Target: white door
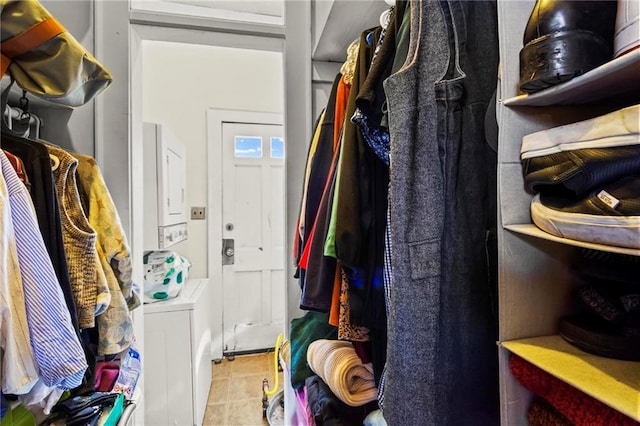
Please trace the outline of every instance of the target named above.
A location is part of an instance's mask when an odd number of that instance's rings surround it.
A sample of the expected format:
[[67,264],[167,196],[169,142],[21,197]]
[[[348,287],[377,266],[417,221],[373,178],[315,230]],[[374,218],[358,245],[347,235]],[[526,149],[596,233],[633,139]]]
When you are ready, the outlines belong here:
[[222,227],[223,249],[222,257],[223,299],[223,335],[224,353],[235,353],[274,347],[278,334],[283,330],[285,314],[284,237],[284,146],[283,127],[279,125],[224,122],[222,126]]

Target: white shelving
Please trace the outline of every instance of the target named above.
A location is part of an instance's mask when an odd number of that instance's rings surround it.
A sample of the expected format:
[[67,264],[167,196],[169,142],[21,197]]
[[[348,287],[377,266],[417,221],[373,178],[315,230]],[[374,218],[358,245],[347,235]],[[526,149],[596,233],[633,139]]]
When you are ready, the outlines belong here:
[[[505,100],[504,104],[508,106],[540,106],[584,104],[619,96],[634,95],[640,97],[640,84],[637,77],[640,72],[640,50],[636,50],[606,63],[584,74],[564,83],[534,94],[522,95]],[[636,84],[620,84],[621,81],[632,81]]]
[[530,224],[515,224],[511,225],[506,225],[505,228],[511,231],[518,233],[573,246],[608,252],[636,256],[640,256],[640,249],[635,249],[598,244],[558,237],[543,231],[534,225]]
[[509,370],[508,361],[510,354],[514,353],[547,372],[635,420],[640,420],[640,363],[605,358],[585,353],[563,340],[558,334],[558,319],[576,310],[572,292],[577,284],[573,277],[571,262],[579,250],[584,249],[635,256],[640,256],[640,250],[606,246],[556,237],[537,228],[531,221],[530,206],[532,195],[525,191],[519,155],[522,136],[541,130],[594,117],[640,101],[640,51],[631,52],[569,81],[531,95],[518,95],[519,67],[519,52],[522,47],[522,35],[535,0],[514,1],[498,0],[501,65],[501,77],[498,100],[499,148],[498,190],[499,196],[499,265],[501,421],[503,425],[528,424],[527,414],[533,395],[518,383]]

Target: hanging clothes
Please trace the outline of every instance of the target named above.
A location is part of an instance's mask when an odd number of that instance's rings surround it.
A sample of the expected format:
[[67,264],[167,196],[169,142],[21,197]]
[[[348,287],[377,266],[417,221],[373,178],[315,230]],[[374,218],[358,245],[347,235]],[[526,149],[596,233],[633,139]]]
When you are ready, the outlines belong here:
[[[322,312],[328,312],[331,305],[331,290],[336,267],[335,260],[323,258],[322,254],[316,253],[322,250],[326,228],[326,211],[328,200],[328,193],[334,173],[337,152],[334,148],[334,114],[338,83],[341,79],[336,75],[332,89],[331,95],[317,132],[318,142],[318,147],[311,162],[311,171],[307,189],[308,201],[304,214],[306,222],[309,226],[304,239],[304,250],[302,251],[299,264],[304,270],[303,290],[300,304],[303,309],[310,309]],[[316,251],[314,255],[310,253]]]
[[[310,188],[309,181],[311,176],[312,164],[315,158],[322,126],[325,119],[325,111],[323,110],[315,125],[315,130],[313,136],[307,155],[307,160],[305,170],[305,174],[301,204],[298,223],[297,225],[299,234],[297,238],[305,242],[311,227],[312,226],[306,226],[307,222],[306,214],[307,210],[311,210],[315,211],[318,207],[313,208],[314,203],[311,201],[307,202],[308,192]],[[296,253],[297,259],[299,262],[299,253]]]
[[0,160],[2,164],[2,176],[6,184],[21,276],[31,345],[38,369],[38,375],[46,386],[55,386],[62,389],[71,389],[80,385],[88,365],[81,345],[75,331],[58,282],[36,222],[33,205],[26,189],[16,174],[4,153],[0,151]]
[[132,281],[132,266],[130,249],[115,206],[96,161],[91,157],[79,154],[73,154],[79,161],[77,168],[78,180],[88,198],[88,221],[97,234],[96,248],[101,267],[108,285],[111,296],[111,301],[105,313],[97,317],[99,339],[98,344],[98,353],[102,355],[116,354],[121,352],[130,346],[133,340],[133,324],[128,311],[140,306],[139,288]]
[[132,264],[130,248],[115,205],[107,187],[99,167],[95,159],[89,156],[76,153],[71,154],[79,161],[76,171],[78,176],[78,181],[88,199],[88,207],[85,211],[90,224],[97,231],[97,246],[99,255],[104,258],[103,265],[109,265],[105,270],[108,279],[112,276],[116,279],[130,311],[141,305],[139,294],[140,290],[132,278]]
[[58,199],[51,169],[51,160],[45,146],[38,142],[26,139],[8,133],[2,132],[2,149],[6,150],[22,160],[24,170],[29,179],[29,191],[36,213],[39,228],[57,278],[64,295],[66,305],[69,311],[75,329],[79,332],[79,328],[75,303],[72,293],[64,244]]
[[484,139],[483,117],[496,84],[498,56],[495,1],[424,1],[410,2],[411,13],[410,45],[405,66],[385,81],[391,138],[389,203],[391,216],[392,260],[388,331],[387,361],[380,401],[385,419],[391,424],[499,424],[498,406],[497,329],[491,306],[491,298],[495,284],[489,280],[488,258],[494,255],[485,246],[486,235],[495,225],[495,187],[490,186],[496,172],[496,157]]
[[0,225],[2,230],[0,238],[0,332],[3,337],[0,342],[1,389],[4,394],[21,394],[29,392],[38,378],[38,371],[30,344],[30,339],[23,286],[18,258],[15,233],[13,226],[10,204],[9,193],[3,172],[0,181]]
[[334,198],[335,236],[335,252],[349,285],[347,298],[349,302],[350,322],[352,328],[365,327],[369,330],[373,364],[377,384],[380,378],[386,357],[384,292],[382,274],[384,247],[384,232],[386,220],[388,177],[388,168],[366,142],[359,128],[351,120],[356,110],[356,100],[367,78],[376,47],[383,31],[380,26],[362,32],[360,39],[360,49],[348,102],[345,111],[345,120],[336,191]]
[[31,187],[29,181],[28,176],[25,170],[24,164],[20,158],[12,154],[5,150],[5,154],[9,161],[16,172],[17,175],[21,182],[23,182],[28,189]]
[[80,327],[84,329],[94,327],[96,315],[100,315],[106,310],[110,303],[111,295],[97,254],[96,243],[97,234],[91,226],[83,212],[77,187],[76,176],[77,160],[64,150],[47,145],[48,153],[59,159],[59,165],[54,172],[55,183],[58,197],[67,261]]
[[[341,69],[344,69],[349,61],[349,57],[353,56],[352,69],[346,69],[338,85],[336,98],[334,132],[334,150],[338,150],[342,134],[342,130],[345,119],[345,113],[350,91],[350,87],[347,83],[347,75],[351,74],[351,82],[355,68],[355,59],[357,56],[359,40],[352,44],[348,50],[348,59]],[[335,272],[330,313],[330,322],[332,325],[339,326],[341,317],[340,313],[342,309],[341,297],[343,286],[343,282],[342,267],[338,265]],[[330,220],[324,247],[324,256],[336,258],[335,247],[335,223]],[[334,217],[335,205],[332,203],[331,217]],[[332,201],[335,193],[335,184],[330,195]],[[342,315],[343,321],[345,317]]]
[[[342,70],[346,74],[336,76],[328,103],[309,150],[315,157],[306,159],[311,166],[312,178],[306,180],[306,188],[303,192],[303,203],[307,207],[305,219],[300,221],[308,233],[301,233],[304,240],[299,260],[302,294],[300,307],[330,313],[330,323],[338,326],[340,339],[362,342],[371,341],[372,329],[376,339],[369,346],[374,364],[376,382],[380,378],[384,364],[386,347],[385,332],[386,324],[382,273],[384,246],[384,228],[386,221],[386,199],[388,176],[388,168],[364,140],[361,130],[349,120],[356,109],[356,98],[365,81],[375,51],[382,43],[382,28],[377,27],[363,32],[357,41],[350,46],[347,60]],[[370,82],[366,90],[375,90],[375,82]],[[383,55],[384,60],[389,61],[389,56]],[[341,260],[339,250],[345,258]],[[373,101],[374,95],[368,95]]]
[[[96,297],[94,304],[90,311],[86,308],[91,306],[90,301],[84,306],[86,314],[94,313],[95,323],[98,327],[98,346],[97,350],[99,355],[113,355],[121,352],[129,347],[133,338],[133,327],[125,298],[110,262],[105,253],[105,247],[111,256],[117,250],[118,241],[113,239],[117,231],[109,228],[109,224],[115,225],[115,218],[105,222],[104,216],[116,211],[106,204],[106,190],[97,188],[99,183],[94,180],[98,177],[92,174],[91,163],[88,170],[84,167],[81,173],[91,181],[86,183],[85,191],[89,197],[89,214],[100,227],[101,233],[96,232],[83,210],[80,198],[76,176],[79,161],[65,150],[48,145],[49,154],[57,156],[61,162],[55,173],[57,186],[61,201],[60,206],[62,214],[66,240],[68,263],[73,276],[80,277],[80,282],[85,282],[85,287],[80,287],[80,292],[87,289],[86,283],[95,283]],[[129,260],[128,251],[122,253],[120,265],[124,268],[127,291],[131,296],[131,279],[127,264]],[[83,297],[88,293],[84,292],[79,294]],[[86,299],[78,299],[84,304]],[[107,236],[104,231],[112,233]]]
[[[395,51],[390,74],[391,75],[395,74],[403,65],[406,60],[409,46],[409,39],[411,23],[411,9],[405,0],[396,2],[395,18],[396,26],[395,43]],[[385,230],[385,247],[383,273],[385,305],[387,318],[389,318],[389,306],[395,306],[398,302],[393,300],[392,290],[393,286],[392,261],[391,207],[388,202],[387,209],[387,216]],[[389,133],[389,126],[387,100],[386,93],[385,98],[383,116],[380,124],[386,128]],[[383,374],[380,381],[378,398],[381,405],[384,403],[385,375]],[[389,135],[389,161],[388,165],[390,166],[391,160],[390,156],[391,142],[391,135]]]

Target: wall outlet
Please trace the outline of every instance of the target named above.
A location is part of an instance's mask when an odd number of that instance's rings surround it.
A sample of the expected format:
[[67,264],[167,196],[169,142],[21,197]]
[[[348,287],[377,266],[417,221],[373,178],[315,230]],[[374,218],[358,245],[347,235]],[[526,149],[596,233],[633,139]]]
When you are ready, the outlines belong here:
[[191,219],[194,220],[204,220],[205,218],[205,207],[191,207]]

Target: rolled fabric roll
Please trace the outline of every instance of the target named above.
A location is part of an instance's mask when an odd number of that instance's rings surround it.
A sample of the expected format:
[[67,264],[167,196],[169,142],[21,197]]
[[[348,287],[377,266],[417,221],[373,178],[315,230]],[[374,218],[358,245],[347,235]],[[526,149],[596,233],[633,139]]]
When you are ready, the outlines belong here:
[[329,387],[336,396],[346,404],[354,407],[363,405],[376,399],[378,391],[374,380],[373,367],[370,363],[363,364],[354,349],[352,343],[347,341],[329,340],[321,339],[310,344],[307,353],[307,361],[309,366]]

